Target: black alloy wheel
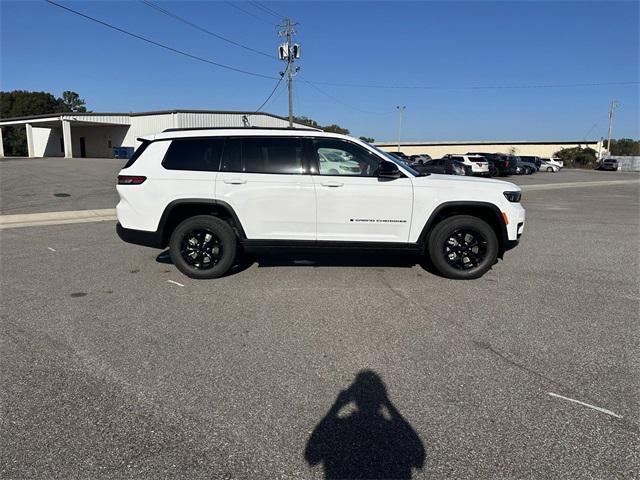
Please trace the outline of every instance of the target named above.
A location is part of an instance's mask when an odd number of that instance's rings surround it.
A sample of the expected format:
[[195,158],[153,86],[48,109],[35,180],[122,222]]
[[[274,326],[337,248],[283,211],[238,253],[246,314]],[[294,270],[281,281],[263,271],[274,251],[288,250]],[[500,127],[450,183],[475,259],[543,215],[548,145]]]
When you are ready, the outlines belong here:
[[496,263],[499,247],[498,239],[495,231],[487,222],[477,217],[468,215],[457,215],[446,218],[434,226],[428,238],[427,251],[432,264],[443,276],[453,279],[473,279],[481,277]]
[[233,265],[236,256],[237,244],[237,238],[231,226],[223,219],[210,215],[198,215],[185,220],[178,225],[172,233],[169,243],[169,251],[172,261],[179,270],[190,278],[199,279],[217,278],[225,274]]
[[470,228],[462,228],[451,232],[443,247],[443,252],[448,263],[455,268],[463,271],[475,268],[483,262],[487,253],[487,239],[479,232]]
[[196,228],[190,232],[187,232],[183,237],[180,253],[187,264],[199,270],[205,270],[214,267],[219,261],[222,255],[223,248],[219,240],[212,231],[204,228]]

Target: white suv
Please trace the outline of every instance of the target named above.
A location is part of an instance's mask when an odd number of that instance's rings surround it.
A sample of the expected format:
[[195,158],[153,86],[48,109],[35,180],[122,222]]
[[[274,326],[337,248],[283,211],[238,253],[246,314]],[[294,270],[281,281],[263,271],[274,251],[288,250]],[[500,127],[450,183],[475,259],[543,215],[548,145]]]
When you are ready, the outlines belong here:
[[488,161],[485,157],[477,155],[455,155],[449,154],[444,157],[452,159],[457,160],[471,167],[471,171],[473,175],[486,176],[490,176],[490,170]]
[[525,210],[520,204],[520,188],[508,182],[434,174],[425,176],[373,146],[351,137],[309,129],[279,129],[237,128],[172,130],[140,139],[142,143],[118,176],[118,233],[124,241],[160,248],[169,247],[171,259],[178,269],[191,278],[214,278],[222,276],[233,266],[238,252],[278,246],[385,249],[425,255],[443,276],[465,279],[481,277],[506,251],[517,244],[524,228]]

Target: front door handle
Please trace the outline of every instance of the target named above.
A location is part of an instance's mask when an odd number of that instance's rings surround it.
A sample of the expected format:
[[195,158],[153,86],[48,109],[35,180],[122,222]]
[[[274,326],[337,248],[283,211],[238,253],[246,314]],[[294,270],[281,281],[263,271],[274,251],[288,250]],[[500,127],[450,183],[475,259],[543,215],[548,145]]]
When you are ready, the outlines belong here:
[[229,180],[224,180],[224,183],[227,184],[238,185],[247,183],[246,182],[246,180],[242,179],[227,179]]
[[342,182],[334,181],[329,181],[325,182],[322,182],[321,185],[328,187],[340,187],[344,185]]

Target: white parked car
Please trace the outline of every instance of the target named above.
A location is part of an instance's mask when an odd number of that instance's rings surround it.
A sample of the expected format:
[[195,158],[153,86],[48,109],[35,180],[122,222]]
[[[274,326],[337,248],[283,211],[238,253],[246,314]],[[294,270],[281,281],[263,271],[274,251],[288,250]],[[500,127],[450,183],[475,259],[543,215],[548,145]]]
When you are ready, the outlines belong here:
[[[368,249],[411,252],[429,257],[435,268],[444,276],[457,279],[478,278],[491,268],[504,253],[518,243],[525,224],[525,209],[520,205],[521,191],[518,186],[504,181],[435,174],[423,175],[379,149],[355,138],[311,129],[232,128],[228,129],[171,129],[159,134],[142,138],[140,147],[119,173],[117,189],[120,199],[117,207],[118,233],[124,241],[160,248],[168,247],[173,264],[191,278],[214,278],[222,276],[234,265],[237,252],[277,247],[320,247],[338,249]],[[343,161],[325,160],[338,155]],[[348,169],[336,168],[344,162]]]
[[562,169],[564,165],[562,160],[558,158],[554,157],[552,158],[540,158],[540,160],[557,166],[560,169]]
[[358,163],[350,159],[346,158],[338,152],[335,153],[329,149],[325,149],[318,152],[318,160],[319,160],[321,169],[334,174],[339,174],[342,172],[349,172],[353,174],[360,174],[360,169]]
[[541,164],[539,168],[539,172],[544,172],[557,173],[560,169],[561,168],[557,165],[548,161],[541,159]]
[[457,155],[449,154],[444,157],[452,159],[457,160],[471,167],[472,174],[482,176],[490,176],[490,170],[488,161],[485,157],[477,155]]

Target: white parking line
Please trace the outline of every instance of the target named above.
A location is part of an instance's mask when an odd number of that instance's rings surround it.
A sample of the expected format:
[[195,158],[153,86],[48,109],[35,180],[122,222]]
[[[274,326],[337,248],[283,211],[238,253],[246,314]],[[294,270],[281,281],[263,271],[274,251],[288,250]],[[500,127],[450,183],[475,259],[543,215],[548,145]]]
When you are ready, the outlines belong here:
[[621,418],[623,417],[609,410],[589,404],[578,400],[562,396],[563,395],[556,394],[552,392],[548,392],[548,395],[555,397],[575,403],[601,412],[612,416],[617,418]]
[[176,282],[172,280],[167,280],[168,283],[174,284],[181,287],[184,287],[184,285],[180,283]]
[[520,186],[523,191],[536,191],[570,188],[588,187],[607,186],[614,186],[624,184],[636,184],[640,187],[640,181],[636,179],[631,179],[629,180],[619,180],[601,181],[579,182],[558,183],[544,184],[522,185]]
[[47,247],[50,251],[55,252],[56,252],[56,250],[50,247]]

